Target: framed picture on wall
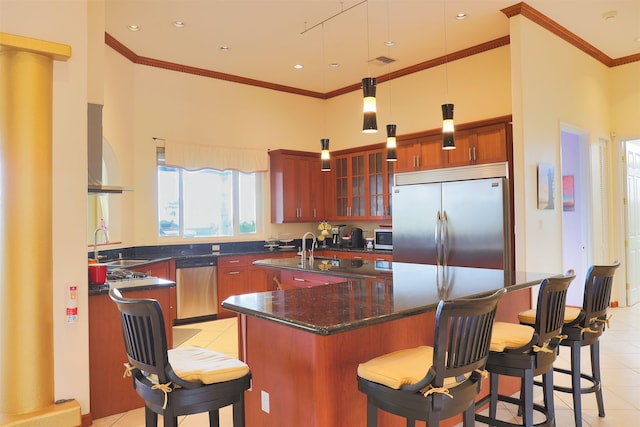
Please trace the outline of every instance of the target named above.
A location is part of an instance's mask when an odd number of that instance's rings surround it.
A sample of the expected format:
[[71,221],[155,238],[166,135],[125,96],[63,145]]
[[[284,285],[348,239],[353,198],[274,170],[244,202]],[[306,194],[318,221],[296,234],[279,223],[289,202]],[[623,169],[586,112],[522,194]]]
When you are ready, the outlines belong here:
[[563,211],[574,211],[575,209],[574,179],[574,175],[566,175],[562,177],[562,191],[563,207]]
[[555,209],[554,202],[554,189],[555,169],[553,165],[542,163],[538,164],[538,209],[551,210]]

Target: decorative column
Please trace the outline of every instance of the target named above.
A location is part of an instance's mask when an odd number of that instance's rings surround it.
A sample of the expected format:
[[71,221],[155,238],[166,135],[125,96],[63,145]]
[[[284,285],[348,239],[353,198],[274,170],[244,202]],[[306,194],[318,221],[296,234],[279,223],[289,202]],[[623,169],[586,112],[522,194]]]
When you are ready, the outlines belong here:
[[52,128],[53,60],[68,60],[72,51],[69,46],[0,32],[0,397],[0,425],[29,425],[36,418],[39,425],[79,425],[79,405],[69,412],[69,405],[54,405],[53,287],[52,242]]

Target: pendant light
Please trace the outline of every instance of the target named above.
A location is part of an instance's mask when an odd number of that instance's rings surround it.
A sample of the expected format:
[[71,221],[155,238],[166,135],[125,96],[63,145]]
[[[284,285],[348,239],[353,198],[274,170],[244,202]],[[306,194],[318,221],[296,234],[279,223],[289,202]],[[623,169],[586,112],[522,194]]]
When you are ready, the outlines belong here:
[[[329,138],[323,138],[320,140],[321,144],[321,171],[330,171],[331,167],[329,147]],[[323,69],[322,73],[323,79],[323,92],[327,91],[326,90],[326,85],[324,69],[325,65],[325,57],[324,34],[324,22],[322,25],[322,65]],[[324,128],[326,133],[326,105],[323,104]]]
[[373,77],[370,77],[369,63],[370,59],[369,34],[369,6],[367,1],[367,17],[366,21],[367,39],[367,61],[369,73],[369,77],[362,79],[363,97],[364,95],[363,104],[363,116],[364,114],[362,133],[375,133],[379,130],[377,129],[376,106],[376,91],[377,79]]
[[[454,105],[451,103],[446,103],[441,106],[443,119],[442,132],[443,137],[442,146],[442,150],[451,150],[456,148],[454,137],[454,126],[453,117]],[[445,74],[446,96],[449,98],[448,68],[447,47],[446,0],[443,3],[444,27],[444,36],[445,58]]]
[[397,161],[396,144],[396,128],[397,128],[395,124],[386,124],[387,132],[387,137],[386,152],[387,156],[386,161]]
[[327,138],[323,138],[320,140],[321,144],[321,170],[324,171],[331,171],[330,162],[329,143],[329,139]]
[[442,130],[443,136],[442,150],[447,150],[456,149],[454,138],[454,125],[453,118],[454,104],[442,104],[443,126]]
[[[387,131],[386,154],[386,160],[389,162],[397,161],[396,142],[396,132],[397,128],[396,124],[387,124],[386,127]],[[387,0],[387,33],[388,31],[386,44],[388,53],[389,53],[390,47],[394,45],[394,43],[391,39],[390,34],[389,1]],[[389,86],[389,114],[391,118],[391,60],[388,64],[389,75],[388,76],[387,82]]]

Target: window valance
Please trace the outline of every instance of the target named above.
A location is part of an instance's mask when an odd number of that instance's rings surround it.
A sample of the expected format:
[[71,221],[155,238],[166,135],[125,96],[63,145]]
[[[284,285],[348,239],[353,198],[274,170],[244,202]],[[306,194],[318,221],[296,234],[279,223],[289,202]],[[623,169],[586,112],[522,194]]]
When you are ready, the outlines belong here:
[[266,172],[268,169],[268,155],[266,149],[219,146],[200,144],[166,141],[165,146],[165,163],[167,166],[183,168],[189,170],[211,169],[220,170],[236,170],[247,173],[256,172]]

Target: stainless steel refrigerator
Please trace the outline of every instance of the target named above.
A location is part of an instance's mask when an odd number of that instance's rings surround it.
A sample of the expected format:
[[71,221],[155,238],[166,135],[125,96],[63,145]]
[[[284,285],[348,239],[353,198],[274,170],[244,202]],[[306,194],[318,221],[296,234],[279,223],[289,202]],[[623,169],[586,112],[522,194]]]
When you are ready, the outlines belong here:
[[426,264],[488,268],[511,269],[511,236],[507,163],[452,168],[395,174],[393,192],[393,261]]

